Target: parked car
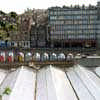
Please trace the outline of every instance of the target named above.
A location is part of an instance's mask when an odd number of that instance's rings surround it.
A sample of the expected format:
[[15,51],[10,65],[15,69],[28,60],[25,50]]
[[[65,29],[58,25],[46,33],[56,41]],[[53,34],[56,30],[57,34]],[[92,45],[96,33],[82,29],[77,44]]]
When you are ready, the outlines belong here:
[[87,58],[87,55],[84,55],[83,53],[82,58]]
[[77,55],[76,53],[75,59],[79,59],[82,58],[81,54],[79,52]]

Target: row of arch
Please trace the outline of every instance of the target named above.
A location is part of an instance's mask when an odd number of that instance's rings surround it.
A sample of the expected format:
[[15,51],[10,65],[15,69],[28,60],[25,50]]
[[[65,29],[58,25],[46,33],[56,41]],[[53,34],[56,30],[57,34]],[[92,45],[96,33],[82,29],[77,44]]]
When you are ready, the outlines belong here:
[[73,56],[70,52],[67,56],[63,53],[58,53],[60,54],[53,53],[49,54],[45,52],[46,53],[41,54],[37,52],[33,54],[30,52],[29,52],[25,54],[22,52],[18,52],[16,55],[14,52],[10,51],[10,52],[5,53],[7,52],[0,52],[0,62],[6,62],[4,61],[12,62],[16,61],[21,62],[25,62],[23,61],[28,62],[33,60],[34,61],[63,61],[67,59],[68,60],[72,60],[73,58]]

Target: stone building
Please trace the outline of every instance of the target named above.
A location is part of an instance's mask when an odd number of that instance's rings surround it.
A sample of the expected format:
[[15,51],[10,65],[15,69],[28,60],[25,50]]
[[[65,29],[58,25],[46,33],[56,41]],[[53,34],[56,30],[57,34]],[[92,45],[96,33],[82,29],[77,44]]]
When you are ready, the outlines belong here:
[[100,2],[98,2],[97,6],[94,6],[90,5],[87,7],[84,6],[84,5],[81,7],[77,6],[73,7],[67,7],[65,6],[61,8],[62,7],[52,7],[48,9],[48,19],[49,39],[51,43],[51,47],[66,48],[80,48],[78,49],[85,48],[97,48],[97,46],[100,47],[100,38],[99,40],[100,34],[99,36],[100,30]]
[[37,47],[38,48],[43,47],[47,47],[47,25],[48,23],[47,10],[37,9],[38,10],[33,9],[33,16],[32,14],[33,23],[31,24],[30,37],[30,42],[31,48],[33,48]]

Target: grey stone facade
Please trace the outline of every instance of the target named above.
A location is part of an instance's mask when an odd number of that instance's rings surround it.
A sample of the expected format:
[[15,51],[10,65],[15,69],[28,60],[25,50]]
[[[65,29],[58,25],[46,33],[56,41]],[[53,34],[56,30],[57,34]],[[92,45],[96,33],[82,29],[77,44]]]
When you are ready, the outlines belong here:
[[81,7],[77,6],[73,7],[65,7],[65,6],[61,8],[62,7],[52,7],[48,9],[48,26],[49,31],[48,31],[50,43],[51,47],[56,47],[73,48],[100,48],[100,26],[100,2],[98,2],[97,6],[94,6],[90,5],[87,7],[84,6],[84,5]]

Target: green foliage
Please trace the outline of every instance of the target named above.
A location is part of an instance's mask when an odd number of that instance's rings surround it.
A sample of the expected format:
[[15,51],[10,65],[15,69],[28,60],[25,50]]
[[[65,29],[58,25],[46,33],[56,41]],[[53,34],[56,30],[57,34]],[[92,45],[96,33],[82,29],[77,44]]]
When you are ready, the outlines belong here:
[[0,95],[0,100],[2,100],[2,95]]
[[0,39],[2,39],[2,40],[7,37],[7,32],[0,30]]
[[18,16],[16,12],[11,12],[8,14],[4,13],[6,12],[0,11],[0,14],[2,18],[0,21],[0,39],[6,38],[7,34],[13,33],[17,33],[16,32],[18,29],[18,24],[19,26],[18,20],[19,20]]
[[0,100],[2,100],[2,96],[5,95],[10,95],[11,91],[12,92],[10,88],[8,87],[7,86],[2,94],[0,94]]
[[17,29],[17,25],[10,24],[8,28],[9,28],[9,31],[16,31]]
[[0,21],[0,26],[4,29],[5,29],[6,23],[2,21]]
[[5,15],[6,15],[6,13],[2,11],[0,11],[0,14]]
[[15,12],[11,12],[9,13],[10,17],[15,18],[17,17],[17,13]]
[[10,95],[11,91],[12,90],[8,87],[6,87],[3,93],[3,94]]
[[11,24],[7,22],[0,22],[1,29],[7,32],[10,31],[16,31],[17,29],[17,25],[15,24]]

